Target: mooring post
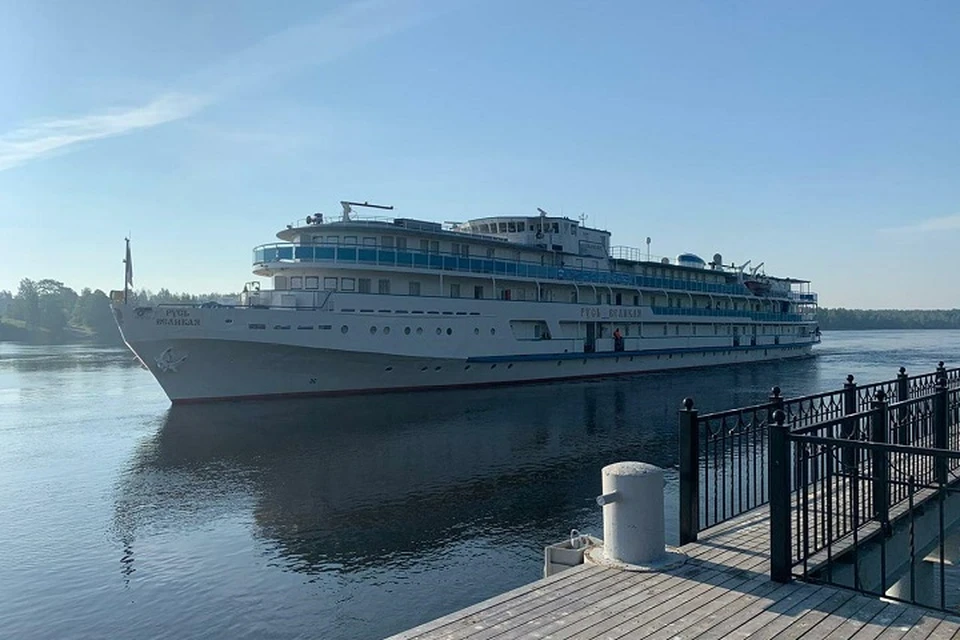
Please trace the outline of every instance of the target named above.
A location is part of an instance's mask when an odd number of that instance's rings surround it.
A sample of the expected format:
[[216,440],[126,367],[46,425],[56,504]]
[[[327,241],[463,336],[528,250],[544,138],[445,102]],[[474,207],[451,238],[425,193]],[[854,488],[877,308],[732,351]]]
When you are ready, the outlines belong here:
[[688,397],[684,399],[682,408],[679,412],[679,475],[680,489],[679,512],[680,523],[679,530],[680,546],[697,541],[699,523],[699,462],[700,434],[697,411],[694,407],[694,400]]
[[[938,449],[948,449],[948,389],[945,375],[940,377],[938,368],[938,376],[935,388],[934,403],[934,446]],[[937,456],[935,465],[937,482],[942,486],[947,483],[948,458]]]
[[[846,417],[857,412],[857,385],[852,374],[847,376],[843,389],[843,412]],[[855,458],[855,451],[849,447],[843,447],[841,458],[844,467],[850,468],[856,463]],[[851,419],[846,419],[843,423],[841,430],[841,437],[845,439],[849,439],[853,438],[855,431],[855,422]]]
[[[897,444],[911,444],[908,420],[909,414],[906,406],[902,406],[898,409],[897,416]],[[909,378],[904,367],[901,366],[897,378],[897,395],[896,402],[903,403],[909,399]]]
[[602,495],[597,498],[597,503],[603,508],[604,556],[611,561],[642,565],[655,563],[666,555],[664,524],[664,477],[662,469],[646,463],[627,461],[608,465],[602,469]]
[[937,367],[935,376],[938,383],[942,381],[946,384],[947,375],[944,361],[940,361]]
[[[878,449],[872,449],[873,487],[872,486],[874,516],[878,521],[885,532],[888,530],[889,516],[889,467],[888,452]],[[871,442],[882,444],[888,443],[888,404],[886,394],[883,390],[878,389],[871,403]]]
[[789,428],[784,425],[785,413],[781,410],[776,410],[773,415],[774,421],[769,431],[768,482],[770,525],[770,577],[774,582],[786,583],[791,580],[791,526],[790,514],[791,474]]

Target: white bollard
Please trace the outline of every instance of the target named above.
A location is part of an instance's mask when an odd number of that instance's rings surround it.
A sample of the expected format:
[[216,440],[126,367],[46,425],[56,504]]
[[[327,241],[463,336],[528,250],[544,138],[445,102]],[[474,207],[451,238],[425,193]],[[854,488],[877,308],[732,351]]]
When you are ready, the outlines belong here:
[[664,507],[664,475],[662,470],[654,465],[638,462],[619,462],[602,468],[602,483],[603,495],[596,500],[603,507],[604,551],[607,560],[634,565],[648,565],[655,564],[665,559]]

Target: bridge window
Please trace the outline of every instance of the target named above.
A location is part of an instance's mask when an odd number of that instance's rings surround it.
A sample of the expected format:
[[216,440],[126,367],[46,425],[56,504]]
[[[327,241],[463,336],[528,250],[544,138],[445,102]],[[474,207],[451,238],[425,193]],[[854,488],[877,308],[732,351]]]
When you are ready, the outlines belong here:
[[329,244],[338,244],[339,242],[339,236],[331,235],[333,236],[327,236],[326,242]]
[[376,246],[376,238],[374,237],[363,237],[362,242],[363,246]]
[[345,278],[347,277],[341,279],[341,291],[354,291],[356,286],[356,282],[354,278]]
[[357,282],[358,286],[358,292],[368,294],[371,292],[371,279],[367,278],[359,278]]
[[384,236],[381,240],[381,246],[384,248],[393,248],[395,244],[395,238],[391,236]]
[[315,290],[319,288],[319,277],[315,276],[305,276],[305,288]]
[[343,240],[344,240],[344,244],[349,245],[356,245],[357,243],[357,236],[345,236]]
[[290,279],[290,289],[303,289],[303,276],[292,276]]
[[507,233],[507,223],[505,222],[500,222],[498,223],[499,229],[499,233]]
[[287,289],[287,276],[275,276],[274,281],[274,288],[278,290],[283,290]]
[[403,250],[407,249],[407,237],[396,237],[396,246],[398,250]]
[[324,290],[333,291],[337,290],[338,279],[335,277],[324,277]]
[[519,232],[525,232],[525,222],[523,221],[518,221],[516,224],[518,233]]
[[389,279],[378,279],[378,294],[390,294],[391,290],[390,281]]

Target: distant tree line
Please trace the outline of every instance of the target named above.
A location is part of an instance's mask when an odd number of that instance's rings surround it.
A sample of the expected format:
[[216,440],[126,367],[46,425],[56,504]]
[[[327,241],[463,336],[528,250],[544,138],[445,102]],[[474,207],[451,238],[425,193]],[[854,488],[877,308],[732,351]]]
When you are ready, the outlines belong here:
[[893,329],[960,329],[960,309],[944,310],[904,310],[884,309],[876,310],[833,308],[821,308],[816,315],[822,330],[870,330]]
[[[79,294],[59,281],[51,279],[32,280],[22,279],[15,294],[5,290],[0,291],[0,340],[12,340],[53,343],[88,341],[107,344],[119,344],[121,339],[111,311],[107,294],[99,289],[83,288]],[[235,302],[238,296],[213,293],[199,295],[175,293],[163,288],[157,292],[142,289],[129,292],[128,303],[140,306],[150,306],[167,303],[197,304],[208,301]]]

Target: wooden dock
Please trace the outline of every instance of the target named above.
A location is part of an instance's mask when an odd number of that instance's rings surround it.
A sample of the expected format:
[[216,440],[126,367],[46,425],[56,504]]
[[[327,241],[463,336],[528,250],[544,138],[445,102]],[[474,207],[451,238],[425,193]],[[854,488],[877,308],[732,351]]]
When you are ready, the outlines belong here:
[[397,640],[448,638],[477,640],[519,638],[644,638],[670,640],[739,638],[819,640],[849,638],[860,640],[937,640],[960,637],[960,617],[918,607],[883,600],[849,590],[794,581],[785,585],[771,581],[769,575],[769,519],[767,507],[761,507],[701,534],[700,540],[680,548],[689,557],[682,566],[663,572],[639,573],[592,565],[582,565],[499,596],[392,637]]

